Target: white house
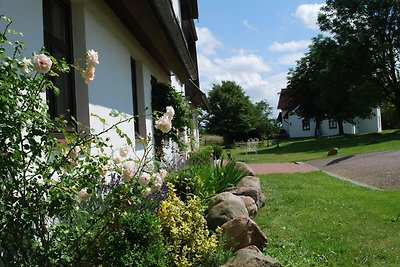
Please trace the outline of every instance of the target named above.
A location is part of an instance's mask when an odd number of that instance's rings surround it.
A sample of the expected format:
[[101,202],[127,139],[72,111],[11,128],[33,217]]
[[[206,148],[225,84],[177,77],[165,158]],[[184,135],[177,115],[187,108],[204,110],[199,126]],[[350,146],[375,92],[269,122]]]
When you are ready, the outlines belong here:
[[[7,16],[13,20],[12,28],[24,34],[21,38],[28,48],[24,53],[28,56],[44,47],[56,58],[65,58],[71,63],[77,59],[84,58],[86,51],[92,49],[98,52],[100,64],[96,68],[95,80],[89,85],[85,84],[78,71],[65,76],[55,82],[61,90],[61,95],[56,98],[50,94],[46,96],[51,108],[51,113],[55,115],[72,113],[84,126],[100,131],[104,126],[98,119],[89,115],[93,113],[104,118],[111,124],[117,120],[107,116],[111,110],[117,110],[129,115],[139,115],[144,113],[146,107],[150,108],[145,113],[151,113],[151,78],[154,77],[161,82],[176,85],[190,100],[194,107],[207,108],[206,96],[199,90],[196,44],[197,37],[194,22],[198,17],[197,0],[15,0],[0,0],[0,14]],[[127,123],[119,127],[135,140],[135,136],[153,136],[153,124],[151,116],[141,116],[138,122]],[[117,137],[116,133],[110,133],[110,139],[115,149],[121,147],[124,141]],[[135,141],[135,151],[139,154],[143,152],[143,145]]]
[[[281,123],[283,129],[289,138],[308,137],[315,137],[315,132],[316,122],[311,119],[307,119],[297,116],[290,108],[290,101],[284,89],[282,89],[279,97],[278,107],[281,111],[277,120]],[[347,123],[348,122],[343,123],[343,129],[345,134],[374,133],[382,132],[381,115],[380,109],[379,107],[372,110],[370,118],[365,119],[355,118],[355,124]],[[338,123],[334,120],[330,119],[326,119],[321,122],[320,129],[320,134],[326,136],[338,135],[339,133]]]

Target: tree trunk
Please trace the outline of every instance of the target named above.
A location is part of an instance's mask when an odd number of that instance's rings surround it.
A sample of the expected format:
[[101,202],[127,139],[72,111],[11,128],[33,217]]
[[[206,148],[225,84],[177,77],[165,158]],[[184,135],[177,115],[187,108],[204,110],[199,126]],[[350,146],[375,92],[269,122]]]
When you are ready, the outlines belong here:
[[321,136],[322,135],[321,126],[321,121],[319,120],[315,120],[316,124],[315,130],[314,132],[314,136],[317,137]]
[[340,135],[344,135],[343,120],[338,120],[339,134]]

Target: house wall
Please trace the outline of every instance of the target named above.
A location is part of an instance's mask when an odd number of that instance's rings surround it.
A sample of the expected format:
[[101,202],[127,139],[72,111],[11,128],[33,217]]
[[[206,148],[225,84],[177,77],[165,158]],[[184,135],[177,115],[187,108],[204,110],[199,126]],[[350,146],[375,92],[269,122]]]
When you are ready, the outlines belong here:
[[[356,120],[356,124],[347,123],[343,123],[343,129],[345,134],[373,133],[378,132],[382,132],[381,117],[381,113],[379,108],[372,109],[372,117],[367,119],[360,119]],[[302,123],[302,118],[293,114],[289,116],[287,120],[283,119],[282,123],[282,127],[288,134],[290,138],[307,137],[313,137],[314,135],[316,123],[312,120],[310,120],[310,130],[303,130]],[[339,134],[339,128],[329,129],[329,120],[324,120],[321,122],[321,126],[322,134],[325,135],[330,136]],[[282,117],[286,112],[287,111],[282,111]]]
[[[83,66],[86,50],[93,49],[99,53],[100,64],[96,67],[96,75],[94,80],[89,86],[85,85],[79,73],[75,74],[78,105],[84,110],[86,107],[87,123],[99,133],[104,127],[97,118],[87,116],[90,112],[106,119],[109,124],[115,123],[119,119],[108,117],[109,112],[114,109],[133,116],[133,102],[130,57],[136,61],[136,69],[139,105],[139,114],[144,113],[145,107],[150,108],[145,112],[151,115],[151,76],[155,76],[159,80],[165,83],[170,83],[170,77],[160,67],[129,31],[120,21],[103,1],[93,0],[71,0],[74,56]],[[42,9],[42,0],[0,0],[0,14],[4,14],[14,20],[12,28],[24,33],[22,39],[28,48],[23,54],[30,57],[33,51],[39,51],[44,44]],[[151,116],[145,116],[140,122],[140,126],[143,130],[144,137],[153,136],[153,129]],[[126,143],[114,132],[110,132],[108,136],[113,147],[117,149]],[[134,123],[124,123],[120,128],[129,135],[133,142],[135,142],[134,129]],[[143,145],[137,144],[138,156],[143,152]]]
[[[15,36],[15,38],[24,42],[27,47],[23,52],[23,56],[30,57],[34,51],[39,51],[43,47],[44,39],[43,23],[42,14],[42,1],[32,0],[0,0],[0,14],[8,17],[13,20],[13,22],[10,28],[18,31],[24,34],[21,36]],[[3,31],[3,27],[5,24],[1,23],[1,31]],[[14,37],[9,36],[13,41]],[[33,13],[36,16],[32,16]]]
[[289,123],[289,137],[293,138],[304,137],[309,137],[314,136],[315,126],[315,122],[311,120],[310,123],[310,130],[303,130],[302,123],[302,118],[300,118],[296,115],[289,115],[289,116],[287,120]]
[[360,133],[367,133],[382,132],[381,117],[381,113],[380,108],[375,108],[372,112],[372,118],[370,119],[360,119],[358,122],[358,129]]
[[[169,82],[169,78],[140,44],[129,32],[104,2],[93,0],[87,0],[85,3],[85,11],[86,49],[93,49],[99,53],[100,63],[97,67],[95,80],[89,86],[89,94],[90,112],[106,118],[111,123],[116,123],[119,118],[112,118],[108,117],[109,112],[114,109],[122,112],[128,115],[133,115],[133,102],[130,57],[136,61],[136,70],[139,105],[139,114],[143,114],[146,107],[148,108],[146,113],[151,114],[151,77],[152,75],[164,82]],[[147,116],[140,119],[140,128],[145,129],[141,133],[142,137],[153,136],[153,129],[151,116]],[[120,126],[120,128],[134,140],[134,124],[133,121]],[[126,141],[120,139],[116,132],[108,134],[116,148],[123,145]],[[93,128],[100,130],[102,129],[102,125],[97,118],[92,117],[90,123]],[[144,145],[137,144],[136,149],[140,156]]]

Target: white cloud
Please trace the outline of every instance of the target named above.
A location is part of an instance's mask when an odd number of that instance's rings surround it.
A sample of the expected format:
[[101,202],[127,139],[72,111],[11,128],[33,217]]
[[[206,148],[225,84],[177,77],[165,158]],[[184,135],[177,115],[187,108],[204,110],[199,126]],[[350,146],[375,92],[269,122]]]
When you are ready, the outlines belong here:
[[311,41],[309,40],[300,40],[296,41],[292,41],[283,43],[275,42],[270,45],[269,48],[270,51],[281,52],[293,52],[301,50],[307,48],[311,43]]
[[325,4],[318,4],[314,3],[316,4],[305,4],[298,6],[295,14],[293,15],[297,18],[308,28],[313,29],[318,29],[317,23],[318,13],[320,9]]
[[249,21],[245,19],[244,21],[243,19],[243,24],[245,27],[246,28],[252,31],[256,31],[257,29],[256,27],[252,25]]
[[242,50],[239,52],[229,57],[223,58],[213,58],[204,54],[199,53],[198,60],[199,64],[201,88],[205,93],[212,89],[213,84],[219,84],[224,80],[229,80],[234,81],[243,88],[252,101],[258,101],[266,99],[270,105],[274,108],[274,116],[277,115],[276,107],[278,100],[278,93],[286,84],[286,73],[269,77],[265,77],[271,70],[270,66],[265,63],[263,58],[253,53],[247,53]]
[[275,62],[281,65],[291,66],[295,64],[297,60],[298,60],[304,56],[304,53],[300,52],[296,53],[288,54],[278,58]]
[[199,53],[201,53],[207,55],[211,55],[216,53],[216,49],[222,46],[222,44],[214,35],[208,28],[202,27],[197,27],[196,29],[198,37],[197,46]]

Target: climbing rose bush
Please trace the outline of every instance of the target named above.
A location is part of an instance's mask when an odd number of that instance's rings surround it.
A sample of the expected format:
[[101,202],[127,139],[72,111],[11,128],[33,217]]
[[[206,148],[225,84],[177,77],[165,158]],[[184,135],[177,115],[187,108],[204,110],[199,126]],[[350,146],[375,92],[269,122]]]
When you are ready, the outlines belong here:
[[[71,122],[62,117],[50,118],[47,104],[42,96],[47,92],[59,93],[50,79],[70,70],[70,66],[65,61],[56,59],[44,51],[38,52],[30,58],[21,56],[24,46],[20,41],[9,41],[11,21],[1,16],[0,22],[5,25],[5,30],[0,33],[0,249],[0,265],[13,266],[98,266],[102,265],[117,266],[139,262],[145,266],[166,266],[166,253],[160,245],[161,240],[150,233],[146,235],[141,234],[135,238],[124,233],[139,233],[135,224],[146,225],[159,235],[159,225],[155,216],[155,208],[160,200],[151,200],[152,208],[147,208],[145,204],[153,194],[160,190],[166,171],[155,171],[150,156],[140,159],[131,156],[133,142],[119,128],[120,123],[133,122],[133,117],[123,116],[116,112],[112,112],[111,116],[120,116],[119,123],[106,127],[100,132],[77,130],[84,128],[73,117]],[[113,148],[102,135],[110,131],[117,131],[127,144],[121,148]],[[90,82],[94,77],[94,67],[99,61],[99,56],[95,51],[89,50],[86,55],[86,69],[93,70],[93,74],[86,77]],[[141,242],[155,249],[154,255],[161,255],[158,259],[150,258],[139,258],[145,255],[137,242]],[[154,214],[145,217],[141,220],[134,219],[145,211]],[[145,143],[145,155],[150,155],[151,146]],[[145,173],[151,174],[143,181],[138,179]],[[107,150],[113,150],[113,155],[106,154]],[[61,141],[55,137],[62,135]],[[126,249],[118,248],[119,244]]]

